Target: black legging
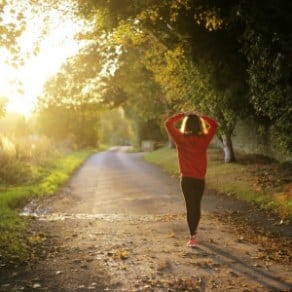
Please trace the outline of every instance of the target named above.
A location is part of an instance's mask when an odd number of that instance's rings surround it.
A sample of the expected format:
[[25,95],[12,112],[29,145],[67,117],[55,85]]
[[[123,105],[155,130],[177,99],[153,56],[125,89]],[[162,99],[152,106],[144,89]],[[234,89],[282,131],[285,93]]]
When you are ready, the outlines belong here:
[[201,214],[201,201],[204,190],[205,185],[205,181],[203,180],[187,177],[181,177],[181,187],[183,194],[185,198],[187,214],[187,220],[190,232],[191,235],[195,235],[200,220]]

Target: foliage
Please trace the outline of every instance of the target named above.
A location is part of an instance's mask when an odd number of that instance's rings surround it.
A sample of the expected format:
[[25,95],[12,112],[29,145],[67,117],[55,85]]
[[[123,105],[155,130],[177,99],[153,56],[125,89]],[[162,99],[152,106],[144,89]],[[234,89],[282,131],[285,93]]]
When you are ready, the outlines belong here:
[[19,47],[17,43],[17,38],[21,35],[25,28],[25,16],[23,13],[23,5],[19,5],[19,1],[13,0],[8,0],[4,1],[1,1],[0,6],[0,14],[6,17],[1,17],[0,22],[0,48],[3,52],[7,50],[15,56],[12,60],[16,61],[17,54],[19,51]]
[[291,151],[292,147],[292,134],[291,130],[292,120],[292,88],[291,83],[292,77],[291,52],[292,40],[290,30],[292,23],[291,15],[287,12],[292,10],[291,1],[281,1],[280,5],[278,1],[271,0],[267,1],[259,1],[250,5],[241,7],[241,12],[246,23],[246,28],[242,37],[243,51],[246,56],[248,64],[247,71],[249,76],[248,80],[252,102],[258,114],[267,118],[273,127],[274,137],[277,138],[282,149]]
[[73,139],[77,147],[92,146],[97,145],[98,137],[97,124],[98,126],[101,97],[100,91],[102,90],[101,83],[98,73],[102,70],[102,54],[99,50],[99,45],[95,44],[90,44],[77,55],[68,60],[63,66],[60,71],[45,84],[44,95],[39,97],[37,107],[40,128],[40,132],[59,140]]
[[[145,134],[139,132],[141,127],[146,129],[146,123],[149,127],[149,121],[152,120],[153,130],[160,129],[160,120],[153,123],[163,110],[165,106],[161,102],[163,96],[159,86],[153,79],[153,74],[148,70],[142,62],[137,61],[141,54],[137,48],[127,48],[127,54],[122,54],[120,50],[116,47],[116,42],[111,45],[111,41],[119,39],[118,36],[119,32],[117,30],[112,37],[107,37],[100,36],[102,41],[97,44],[96,40],[84,48],[77,57],[71,58],[63,68],[63,72],[60,72],[47,83],[45,89],[45,96],[39,100],[40,120],[54,111],[57,118],[58,116],[57,111],[64,112],[65,107],[67,110],[65,115],[60,115],[61,120],[68,114],[68,108],[74,108],[74,111],[83,112],[83,104],[87,104],[90,107],[94,106],[102,112],[114,108],[122,107],[127,118],[135,121],[129,123],[132,127],[131,136],[136,145],[139,145]],[[54,123],[62,124],[59,120],[51,121],[49,118],[48,123],[42,120],[42,124],[50,124],[52,129],[51,136],[56,129]],[[114,120],[111,125],[105,126],[110,128],[113,126]],[[91,66],[95,60],[97,66]],[[63,127],[59,127],[58,131],[62,131]],[[64,131],[58,135],[61,136],[65,134]],[[104,130],[99,128],[98,131],[101,132]],[[104,135],[102,140],[107,140]],[[71,126],[75,123],[72,120]],[[69,131],[65,127],[65,131]]]
[[42,1],[25,1],[9,0],[5,0],[0,3],[0,12],[1,16],[0,21],[0,49],[5,57],[7,63],[15,67],[22,66],[24,63],[26,58],[31,54],[38,54],[38,43],[36,42],[33,49],[30,53],[22,51],[19,41],[23,35],[27,28],[28,19],[37,16],[40,20],[42,17],[43,23],[46,23],[46,17],[40,13],[40,7],[44,7]]
[[[206,111],[217,118],[221,125],[221,135],[226,136],[230,141],[237,116],[246,114],[248,110],[242,112],[242,104],[248,109],[246,81],[243,58],[238,49],[239,45],[237,38],[238,26],[230,26],[231,21],[229,15],[234,7],[230,4],[222,3],[216,4],[212,1],[178,1],[174,0],[157,3],[157,1],[140,1],[138,5],[130,1],[127,6],[121,6],[115,1],[108,1],[86,2],[87,9],[80,7],[81,12],[88,18],[89,7],[94,7],[94,11],[101,9],[105,10],[110,21],[104,21],[104,33],[111,31],[113,41],[121,47],[121,55],[131,55],[136,46],[136,57],[153,75],[153,79],[161,89],[160,90],[166,99],[152,97],[152,101],[160,103],[163,109],[178,110],[190,109],[192,107]],[[134,64],[134,60],[128,59],[133,71],[138,68]],[[142,77],[135,70],[135,79]],[[142,101],[141,97],[137,94],[136,99]],[[122,90],[127,86],[126,81],[123,85]],[[222,8],[227,9],[223,14]]]
[[89,44],[89,45],[81,50],[76,56],[69,58],[56,75],[54,75],[51,79],[47,81],[44,87],[44,96],[39,98],[39,107],[44,109],[48,106],[54,106],[68,108],[68,109],[77,108],[82,105],[95,104],[100,101],[100,95],[99,93],[100,87],[98,86],[100,81],[98,74],[101,70],[104,63],[98,43]]
[[38,177],[37,167],[47,162],[48,157],[57,152],[49,138],[33,135],[32,130],[29,121],[19,114],[8,113],[5,117],[0,120],[0,130],[1,134],[0,139],[0,184],[9,185],[14,185],[22,183],[29,183]]
[[130,120],[132,142],[136,148],[140,146],[141,140],[150,138],[155,139],[161,139],[160,119],[156,119],[165,111],[165,101],[163,98],[163,94],[161,89],[154,79],[153,73],[147,69],[141,61],[141,52],[135,48],[128,48],[126,54],[122,54],[119,58],[119,65],[113,76],[109,76],[106,81],[105,93],[103,101],[103,104],[113,106],[120,106],[124,109],[125,115]]
[[15,159],[15,158],[8,155],[5,155],[1,150],[0,153],[0,184],[4,184],[13,185],[23,183],[27,183],[33,177],[33,173],[30,165],[28,164]]
[[68,145],[69,148],[78,148],[90,146],[96,146],[98,142],[98,127],[99,115],[97,110],[93,107],[84,105],[83,107],[73,109],[69,109],[58,106],[49,106],[39,111],[38,116],[38,131],[40,134],[48,136],[56,142],[62,145]]
[[128,122],[125,117],[124,112],[121,107],[120,109],[115,109],[102,113],[98,129],[99,132],[100,142],[103,145],[111,146],[118,145],[126,145],[130,144],[130,131]]
[[13,137],[9,139],[7,136],[1,136],[0,140],[2,144],[0,148],[0,184],[9,185],[27,184],[42,178],[42,165],[48,164],[48,157],[59,154],[58,152],[53,146],[51,142],[45,137],[37,137],[33,138],[27,137],[19,137],[17,138]]
[[[43,104],[50,103],[49,111],[56,112],[55,107],[81,109],[80,104],[93,103],[107,107],[118,107],[122,105],[132,125],[136,124],[137,141],[139,141],[144,122],[157,120],[156,126],[160,129],[162,113],[184,110],[194,108],[214,116],[220,123],[218,134],[231,161],[234,160],[232,145],[232,135],[237,119],[251,115],[260,115],[273,124],[274,132],[279,133],[281,143],[287,150],[290,146],[289,130],[291,122],[289,117],[291,108],[289,83],[291,76],[289,57],[290,40],[287,33],[289,21],[289,2],[285,1],[278,4],[273,0],[256,2],[248,7],[243,0],[226,1],[200,0],[139,1],[139,3],[131,1],[122,2],[115,0],[100,0],[96,1],[76,1],[79,15],[93,24],[92,29],[79,35],[91,43],[75,58],[70,59],[61,73],[48,83],[46,89],[47,93],[42,100]],[[273,16],[274,21],[267,25],[269,16],[273,12],[273,7],[277,7]]]

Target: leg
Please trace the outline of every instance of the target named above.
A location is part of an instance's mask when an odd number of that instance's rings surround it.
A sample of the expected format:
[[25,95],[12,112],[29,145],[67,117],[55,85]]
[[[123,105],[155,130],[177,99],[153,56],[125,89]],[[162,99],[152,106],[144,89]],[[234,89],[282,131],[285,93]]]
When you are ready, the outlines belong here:
[[201,214],[201,201],[204,189],[204,180],[200,180],[186,177],[182,177],[181,180],[181,187],[183,194],[185,198],[187,214],[187,220],[189,229],[191,236],[196,234],[196,231],[200,220]]

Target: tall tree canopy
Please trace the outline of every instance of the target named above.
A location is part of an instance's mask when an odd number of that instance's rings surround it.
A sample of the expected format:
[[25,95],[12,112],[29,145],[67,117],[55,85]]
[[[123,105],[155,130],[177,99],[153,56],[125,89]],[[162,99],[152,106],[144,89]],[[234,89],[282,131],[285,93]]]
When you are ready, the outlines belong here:
[[[146,68],[153,72],[155,81],[159,84],[171,108],[178,110],[183,110],[190,106],[206,111],[217,118],[221,124],[221,130],[220,135],[226,150],[226,160],[230,161],[234,160],[231,138],[237,116],[247,112],[242,110],[242,104],[248,109],[248,103],[246,87],[246,77],[243,58],[239,51],[239,44],[236,33],[241,29],[238,25],[230,26],[232,20],[229,16],[234,6],[223,1],[219,3],[222,7],[212,1],[182,1],[171,0],[173,1],[142,1],[138,3],[131,1],[122,4],[118,1],[88,1],[79,8],[84,15],[97,19],[97,31],[105,33],[111,33],[117,45],[121,45],[121,51],[126,55],[130,46],[140,46],[140,57]],[[102,27],[99,15],[102,15],[103,26]]]
[[[76,96],[73,92],[87,89],[87,98],[98,98],[100,103],[109,106],[123,106],[128,114],[135,120],[141,119],[149,123],[155,119],[161,121],[162,112],[195,109],[201,110],[217,118],[220,124],[219,137],[223,143],[225,152],[225,162],[235,160],[232,144],[232,135],[237,119],[252,116],[262,117],[267,125],[272,125],[283,148],[291,151],[291,85],[291,19],[290,15],[291,7],[290,1],[262,0],[250,3],[245,0],[184,0],[148,1],[90,0],[84,1],[72,0],[77,6],[77,14],[93,24],[90,30],[79,36],[101,46],[96,55],[92,55],[92,63],[78,67],[78,59],[73,60],[80,73],[72,88],[63,87],[53,94],[56,101],[60,95],[64,101],[66,96],[80,101],[80,93]],[[104,69],[111,62],[112,73],[99,78],[100,71],[95,69],[93,59],[99,60],[103,56]],[[90,46],[81,53],[85,56],[90,56]],[[92,78],[81,77],[87,69]]]

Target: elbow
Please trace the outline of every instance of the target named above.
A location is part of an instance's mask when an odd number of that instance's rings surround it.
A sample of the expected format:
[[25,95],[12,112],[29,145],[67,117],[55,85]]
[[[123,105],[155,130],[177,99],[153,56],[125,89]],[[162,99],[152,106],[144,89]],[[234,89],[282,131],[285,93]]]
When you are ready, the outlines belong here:
[[164,123],[165,128],[169,128],[171,123],[169,119],[167,119]]

